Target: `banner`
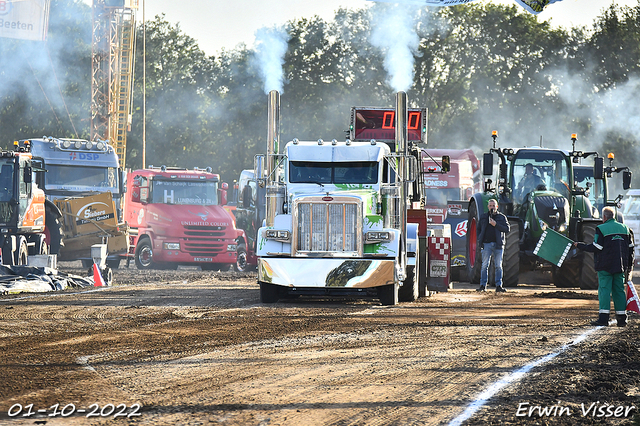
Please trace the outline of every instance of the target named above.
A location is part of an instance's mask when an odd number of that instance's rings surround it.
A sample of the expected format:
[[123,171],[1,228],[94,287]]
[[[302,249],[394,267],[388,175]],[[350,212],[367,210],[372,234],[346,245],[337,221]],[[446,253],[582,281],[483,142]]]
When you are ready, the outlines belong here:
[[49,14],[50,0],[0,0],[0,37],[29,40],[44,41],[47,35]]
[[[437,6],[441,7],[446,6],[452,6],[469,3],[476,0],[368,0],[370,1],[387,3],[391,3],[414,4],[428,6]],[[517,3],[530,13],[535,14],[542,12],[547,5],[563,0],[515,0]]]

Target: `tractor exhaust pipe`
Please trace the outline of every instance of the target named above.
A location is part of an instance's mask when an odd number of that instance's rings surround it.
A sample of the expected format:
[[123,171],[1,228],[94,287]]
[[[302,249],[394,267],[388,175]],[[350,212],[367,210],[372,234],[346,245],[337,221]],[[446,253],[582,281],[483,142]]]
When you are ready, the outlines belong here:
[[266,226],[273,226],[275,216],[278,210],[278,193],[279,186],[276,181],[276,175],[277,157],[279,153],[280,137],[280,94],[277,90],[273,90],[268,93],[268,119],[266,164],[267,180],[266,185],[267,189]]

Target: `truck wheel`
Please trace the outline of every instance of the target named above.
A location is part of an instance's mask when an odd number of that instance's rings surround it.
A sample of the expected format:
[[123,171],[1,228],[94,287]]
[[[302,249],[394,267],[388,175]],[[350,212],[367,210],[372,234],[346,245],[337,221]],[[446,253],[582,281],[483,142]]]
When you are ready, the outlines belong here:
[[503,253],[503,285],[506,287],[515,287],[518,285],[519,269],[520,260],[519,259],[520,250],[519,243],[519,222],[513,220],[509,220],[510,230],[506,237],[506,241]]
[[[594,256],[593,253],[583,252],[581,264],[579,285],[581,289],[598,289],[598,281],[597,274],[595,270]],[[594,242],[594,240],[597,224],[589,222],[583,222],[581,228],[581,234],[579,240],[588,243]]]
[[482,262],[481,251],[481,245],[478,241],[477,234],[477,230],[479,219],[479,213],[475,202],[471,201],[469,205],[469,212],[466,239],[466,259],[467,275],[470,283],[475,284],[480,283],[480,275]]
[[280,294],[278,286],[270,283],[260,282],[260,299],[261,303],[275,303],[280,299]]
[[153,252],[151,243],[149,238],[141,238],[136,246],[135,255],[135,262],[138,269],[150,269],[154,266],[153,261]]
[[240,244],[237,249],[237,260],[234,266],[235,271],[238,272],[246,272],[248,268],[247,261],[247,256],[246,247],[244,244]]
[[38,249],[36,254],[43,255],[48,255],[48,247],[45,236],[41,236],[43,237],[39,239],[38,244]]
[[382,305],[392,306],[398,304],[399,288],[398,284],[394,283],[394,284],[385,285],[377,288],[378,297]]
[[20,236],[18,240],[18,249],[16,252],[15,265],[26,265],[28,256],[28,247],[26,239],[24,236]]
[[45,239],[49,247],[48,253],[53,254],[59,254],[60,248],[63,245],[62,242],[63,233],[59,218],[53,217],[55,216],[47,211],[45,215]]
[[411,302],[417,300],[419,296],[418,275],[419,277],[417,264],[416,266],[407,266],[407,276],[403,283],[402,287],[398,288],[398,300],[402,302]]

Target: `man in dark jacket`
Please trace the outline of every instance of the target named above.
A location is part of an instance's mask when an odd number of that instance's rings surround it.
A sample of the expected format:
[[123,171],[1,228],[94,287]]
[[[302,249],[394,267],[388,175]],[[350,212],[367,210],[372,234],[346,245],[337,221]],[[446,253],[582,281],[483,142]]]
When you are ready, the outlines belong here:
[[610,312],[610,300],[613,299],[618,327],[626,326],[626,296],[624,288],[625,278],[628,279],[634,262],[634,247],[633,234],[626,225],[616,221],[614,210],[610,207],[604,207],[602,214],[603,224],[599,225],[596,229],[593,243],[589,244],[582,242],[573,243],[578,249],[594,253],[595,269],[598,274],[599,317],[597,321],[593,321],[591,325],[608,326]]
[[502,270],[503,249],[505,242],[505,233],[509,233],[510,227],[506,216],[498,211],[498,203],[495,199],[491,199],[488,203],[489,212],[481,214],[477,229],[478,240],[481,244],[482,265],[480,282],[480,286],[477,291],[485,291],[488,278],[488,272],[491,259],[494,258],[496,292],[505,292],[502,281],[503,269]]

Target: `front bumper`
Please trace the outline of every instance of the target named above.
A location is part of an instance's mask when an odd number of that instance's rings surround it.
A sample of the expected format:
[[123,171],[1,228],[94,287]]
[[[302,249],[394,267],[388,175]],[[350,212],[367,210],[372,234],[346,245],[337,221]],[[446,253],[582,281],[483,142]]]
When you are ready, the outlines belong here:
[[396,262],[392,259],[388,260],[372,259],[344,259],[324,258],[320,259],[300,258],[267,258],[263,257],[258,259],[258,281],[287,287],[338,288],[368,288],[377,287],[394,283],[396,274]]

